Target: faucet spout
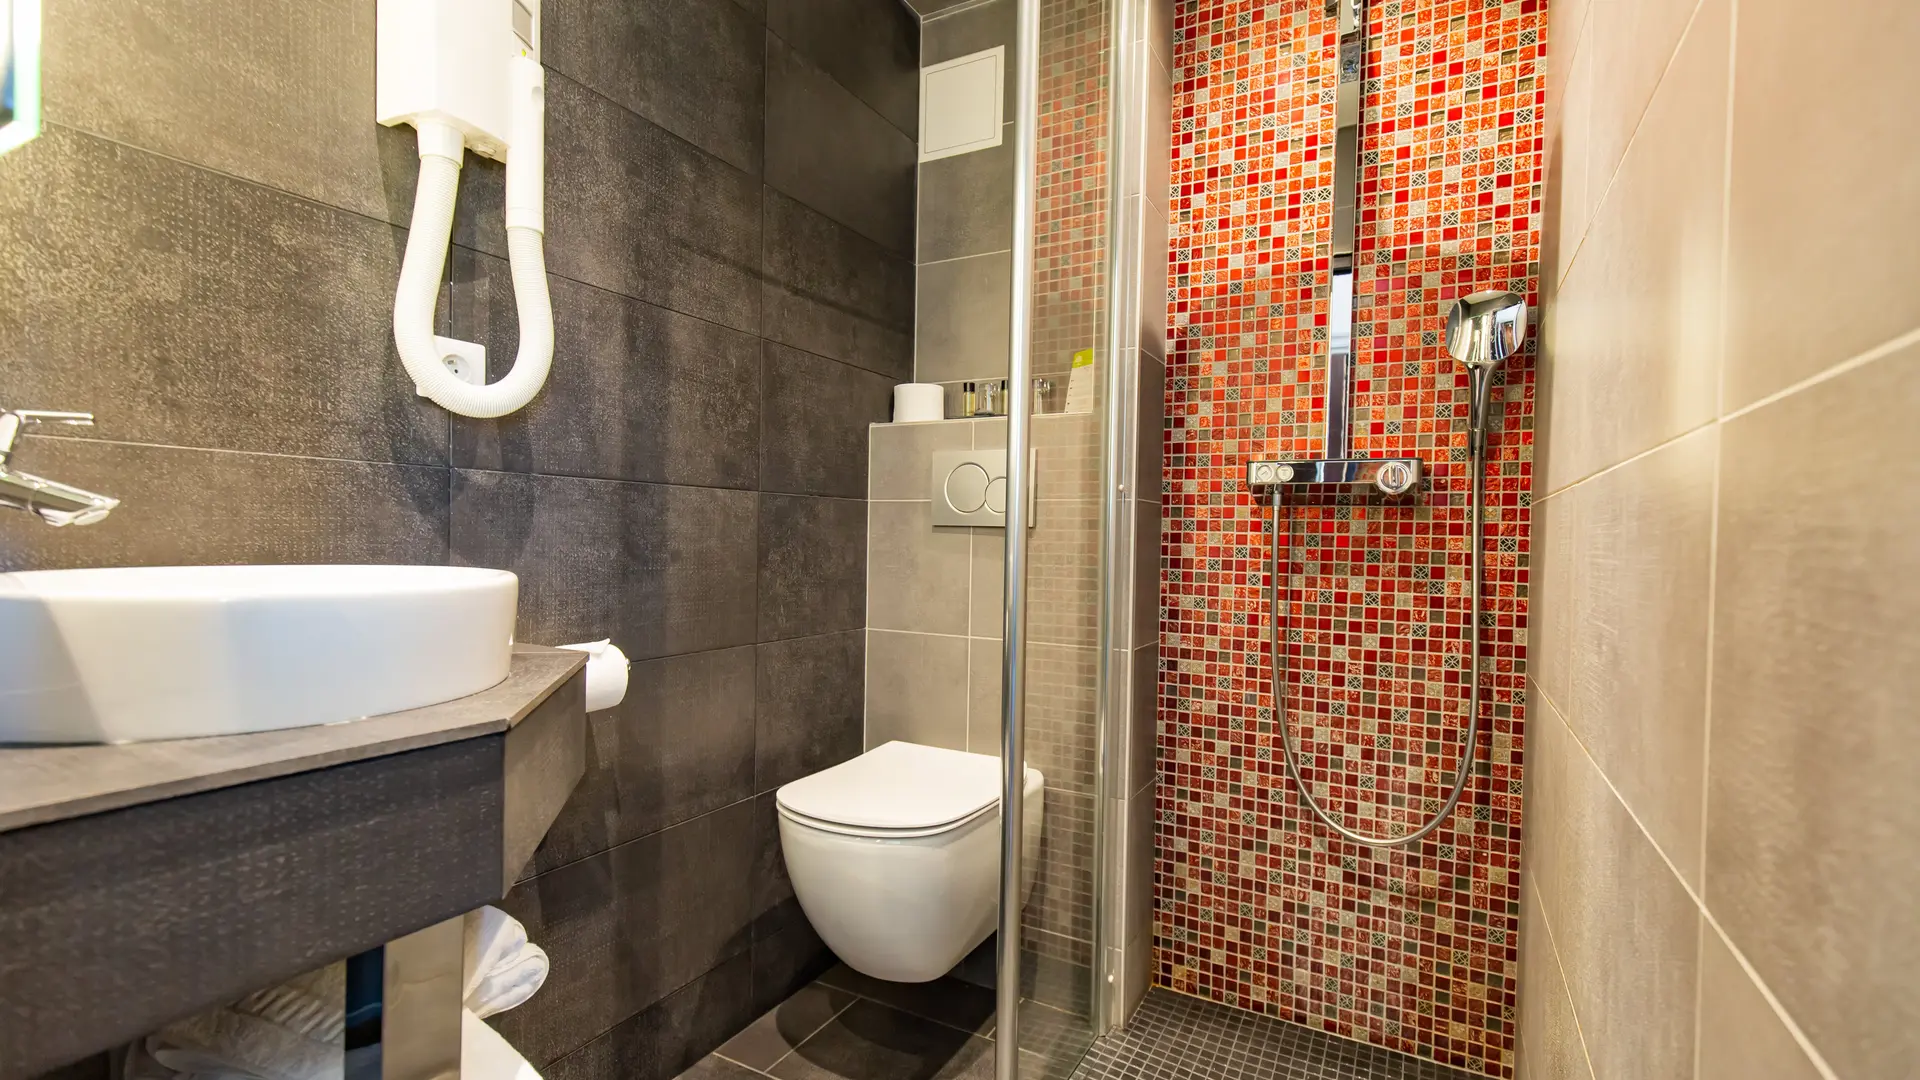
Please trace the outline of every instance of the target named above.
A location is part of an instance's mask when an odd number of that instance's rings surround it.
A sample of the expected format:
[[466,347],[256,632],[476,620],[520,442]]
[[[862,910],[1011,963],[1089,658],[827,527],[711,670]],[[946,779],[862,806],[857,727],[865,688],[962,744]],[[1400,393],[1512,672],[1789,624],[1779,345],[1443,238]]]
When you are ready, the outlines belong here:
[[75,426],[91,426],[94,418],[88,413],[9,410],[0,412],[0,508],[20,510],[34,514],[47,524],[55,526],[86,525],[100,521],[119,505],[118,499],[12,469],[10,463],[23,427],[31,424],[54,423]]

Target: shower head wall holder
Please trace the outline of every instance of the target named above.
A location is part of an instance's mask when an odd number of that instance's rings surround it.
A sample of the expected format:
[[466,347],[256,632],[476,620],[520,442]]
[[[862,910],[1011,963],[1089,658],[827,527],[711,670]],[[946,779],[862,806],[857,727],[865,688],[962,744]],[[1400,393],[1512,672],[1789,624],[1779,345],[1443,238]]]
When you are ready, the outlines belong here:
[[1405,494],[1419,484],[1424,472],[1422,459],[1415,457],[1402,458],[1347,458],[1288,461],[1256,460],[1247,464],[1246,482],[1249,488],[1292,487],[1311,485],[1369,485],[1390,496]]

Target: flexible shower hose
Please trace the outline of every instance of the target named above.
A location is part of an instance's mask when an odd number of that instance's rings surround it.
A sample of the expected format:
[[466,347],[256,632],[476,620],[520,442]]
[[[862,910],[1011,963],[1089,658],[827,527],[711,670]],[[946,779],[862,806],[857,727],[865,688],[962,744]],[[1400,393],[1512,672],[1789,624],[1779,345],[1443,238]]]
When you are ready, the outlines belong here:
[[1483,436],[1470,437],[1471,505],[1471,570],[1472,586],[1469,628],[1470,657],[1467,734],[1465,747],[1450,791],[1438,814],[1414,831],[1400,837],[1374,837],[1344,826],[1316,801],[1302,773],[1290,731],[1285,695],[1282,639],[1289,620],[1279,602],[1281,528],[1285,523],[1281,486],[1273,488],[1272,527],[1267,594],[1273,627],[1270,639],[1273,699],[1281,735],[1286,768],[1304,801],[1324,825],[1347,840],[1373,847],[1402,847],[1428,837],[1452,816],[1467,787],[1476,753],[1480,706],[1480,636],[1484,519]]

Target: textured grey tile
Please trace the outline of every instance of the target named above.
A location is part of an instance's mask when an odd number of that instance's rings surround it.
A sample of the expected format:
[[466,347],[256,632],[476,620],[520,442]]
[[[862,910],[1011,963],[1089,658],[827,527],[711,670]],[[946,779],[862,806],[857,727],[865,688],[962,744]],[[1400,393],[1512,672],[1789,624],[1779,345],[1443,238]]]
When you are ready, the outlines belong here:
[[901,983],[870,977],[840,963],[820,977],[821,984],[856,994],[870,1001],[971,1034],[990,1035],[995,1025],[995,1000],[991,989],[946,976],[922,983]]
[[546,0],[542,23],[542,60],[550,67],[742,170],[757,174],[762,166],[764,51],[760,18],[729,0],[635,0],[617,5],[587,0]]
[[714,1054],[698,1060],[678,1076],[675,1080],[755,1080],[764,1074]]
[[1009,137],[998,146],[923,163],[919,171],[918,260],[925,262],[1010,250],[1012,243],[1015,140]]
[[443,468],[253,455],[63,439],[28,438],[15,450],[15,467],[121,498],[124,503],[104,522],[81,528],[52,529],[23,513],[0,512],[0,570],[111,566],[252,563],[444,563],[447,555],[447,471]]
[[869,749],[896,740],[955,749],[966,749],[968,736],[968,640],[964,638],[874,630],[867,631],[866,720],[865,744]]
[[375,10],[361,0],[320,0],[298,4],[200,3],[193,0],[150,0],[137,4],[53,3],[46,5],[43,35],[43,81],[46,119],[396,224],[404,224],[410,211],[416,162],[412,131],[374,124]]
[[927,382],[1004,378],[1008,370],[1011,287],[1011,256],[1003,252],[919,266],[917,286],[918,308],[915,342],[915,378]]
[[755,1005],[761,1012],[769,1009],[812,981],[833,964],[834,956],[805,919],[797,919],[776,932],[754,941],[751,948]]
[[1139,225],[1139,272],[1136,302],[1138,317],[1138,346],[1142,352],[1161,359],[1167,355],[1168,339],[1169,227],[1166,214],[1159,203],[1145,197],[1129,203],[1129,210],[1137,210]]
[[0,306],[0,378],[10,407],[85,409],[99,415],[97,436],[127,441],[418,463],[445,462],[445,415],[413,393],[392,345],[392,297],[405,233],[391,226],[56,126],[0,161],[0,249],[7,251],[6,303]]
[[547,89],[546,259],[551,272],[738,329],[757,332],[760,316],[756,269],[760,251],[759,215],[755,212],[760,186],[753,176],[713,157],[565,77],[550,76]]
[[766,341],[762,383],[760,488],[764,490],[860,499],[866,497],[868,484],[868,425],[887,422],[893,380],[883,375]]
[[901,381],[912,377],[915,272],[911,262],[770,187],[764,190],[764,337],[807,351],[838,359]]
[[969,596],[968,631],[972,636],[999,639],[1004,635],[1005,603],[1005,557],[1006,535],[1005,529],[971,528],[970,552],[971,578]]
[[[1006,49],[1003,67],[1005,86],[1003,116],[1008,122],[1016,118],[1016,73],[1018,69],[1018,13],[1016,0],[990,0],[986,3],[925,20],[922,25],[922,65],[929,66],[999,46]],[[934,14],[929,8],[949,7],[953,4],[929,5],[923,1],[916,5],[924,15]]]
[[931,459],[935,451],[969,449],[971,441],[970,421],[951,421],[878,425],[869,430],[869,497],[878,500],[926,500],[931,498]]
[[752,804],[744,801],[520,883],[501,901],[501,908],[524,923],[530,937],[551,957],[551,974],[533,1004],[498,1016],[496,1026],[537,1068],[582,1045],[748,948],[747,878],[754,853]]
[[[735,1031],[752,1015],[750,961],[744,954],[732,958],[585,1045],[541,1070],[544,1080],[605,1080],[608,1076],[627,1080],[670,1080]],[[537,996],[522,1009],[540,1009]]]
[[767,29],[911,138],[917,133],[920,28],[916,19],[898,0],[770,0],[766,16]]
[[967,634],[969,573],[969,529],[932,526],[930,502],[876,502],[869,504],[868,625],[876,628],[950,634]]
[[756,729],[752,646],[632,662],[628,693],[619,706],[590,715],[586,773],[536,852],[533,868],[542,872],[752,796]]
[[870,1001],[858,1001],[771,1070],[778,1080],[891,1080],[902,1076],[927,1080],[988,1080],[993,1074],[993,1044],[984,1038]]
[[1163,529],[1162,506],[1157,503],[1136,501],[1132,505],[1134,532],[1132,543],[1133,553],[1131,644],[1144,645],[1159,641],[1162,577],[1161,539]]
[[1139,354],[1136,387],[1136,420],[1134,458],[1135,469],[1134,490],[1136,499],[1159,502],[1163,500],[1166,391],[1166,366],[1150,355]]
[[754,802],[755,824],[755,857],[748,884],[750,899],[751,933],[755,940],[773,937],[796,922],[806,921],[799,907],[785,863],[779,831],[779,819],[776,792],[769,790],[756,796]]
[[803,987],[720,1047],[715,1053],[730,1060],[763,1070],[772,1065],[815,1033],[856,1000],[855,995],[816,982]]
[[1700,999],[1700,1038],[1697,1080],[1817,1080],[1821,1075],[1775,1011],[1718,934],[1708,930],[1703,948]]
[[1128,748],[1128,783],[1130,790],[1137,792],[1157,777],[1159,725],[1158,702],[1160,667],[1160,646],[1156,643],[1140,646],[1132,651],[1128,671],[1131,677],[1130,690],[1130,742]]
[[754,788],[761,793],[857,756],[861,751],[864,684],[864,634],[859,630],[759,644],[755,678],[757,738],[755,743]]
[[915,12],[924,18],[937,14],[945,10],[968,2],[968,0],[904,0]]
[[1515,1068],[1520,1080],[1594,1080],[1573,1011],[1569,995],[1530,874],[1523,879],[1521,889],[1519,1042],[1530,1071]]
[[[1099,504],[1084,500],[1048,501],[1043,498],[1036,511],[1036,522],[1029,539],[1029,567],[1027,583],[1029,635],[1033,642],[1087,647],[1096,644],[1099,601]],[[1138,627],[1135,640],[1151,640]]]
[[1530,564],[1528,670],[1539,691],[1564,710],[1571,709],[1571,656],[1568,648],[1573,636],[1572,602],[1574,594],[1574,529],[1582,488],[1574,487],[1548,498],[1533,501],[1533,532]]
[[913,250],[916,142],[772,34],[767,33],[766,183],[898,254],[910,256]]
[[453,481],[451,544],[455,563],[499,567],[521,575],[519,640],[553,644],[610,637],[634,660],[752,643],[755,629],[756,495],[752,492],[458,470]]
[[[1049,644],[1035,641],[1028,645],[1026,664],[1027,765],[1040,770],[1045,777],[1049,795],[1065,792],[1091,795],[1095,786],[1095,742],[1099,652],[1094,648]],[[1059,818],[1050,802],[1048,812],[1050,818]],[[1062,857],[1057,851],[1046,858],[1056,861]]]
[[764,494],[760,497],[759,564],[759,640],[764,642],[862,627],[866,605],[866,504],[859,500]]
[[[1920,211],[1911,195],[1920,185],[1920,156],[1901,149],[1890,154],[1887,140],[1908,129],[1911,114],[1904,106],[1920,93],[1920,68],[1908,59],[1920,33],[1920,8],[1852,0],[1836,9],[1837,19],[1805,23],[1803,10],[1788,0],[1760,0],[1740,4],[1735,65],[1743,73],[1795,68],[1794,79],[1737,78],[1734,82],[1732,168],[1729,198],[1727,408],[1742,406],[1919,326],[1920,296],[1905,286],[1911,267],[1900,254],[1920,243]],[[1795,228],[1779,207],[1816,204],[1828,209],[1819,228]],[[1809,316],[1807,312],[1850,312],[1843,318]],[[1845,267],[1845,273],[1808,272],[1814,268]]]
[[1718,921],[1839,1076],[1902,1076],[1920,1053],[1920,1031],[1906,1021],[1913,997],[1887,990],[1908,985],[1920,958],[1920,925],[1912,917],[1912,897],[1920,894],[1920,867],[1907,840],[1920,833],[1920,744],[1912,738],[1920,649],[1920,546],[1913,541],[1920,514],[1910,493],[1920,481],[1920,440],[1908,414],[1920,394],[1920,347],[1911,347],[1727,422],[1724,427],[1716,562],[1705,896]]
[[[523,410],[495,420],[453,419],[453,460],[464,467],[722,487],[754,488],[759,475],[761,342],[751,335],[550,274],[555,336],[552,369],[542,392]],[[515,361],[519,328],[513,289],[504,260],[456,248],[452,261],[451,336],[487,345],[490,379],[501,379]]]

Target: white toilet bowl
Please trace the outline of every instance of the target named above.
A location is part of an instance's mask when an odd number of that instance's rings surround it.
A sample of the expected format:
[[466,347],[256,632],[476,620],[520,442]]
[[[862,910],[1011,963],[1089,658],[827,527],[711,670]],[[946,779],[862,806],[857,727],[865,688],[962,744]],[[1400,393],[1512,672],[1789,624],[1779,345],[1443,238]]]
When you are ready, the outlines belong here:
[[[849,966],[872,977],[900,982],[926,982],[947,973],[995,929],[998,907],[1001,761],[996,757],[891,741],[854,759],[783,786],[777,792],[780,837],[786,865],[799,903],[822,940]],[[1029,767],[1025,770],[1022,897],[1032,889],[1045,804],[1043,774]]]

